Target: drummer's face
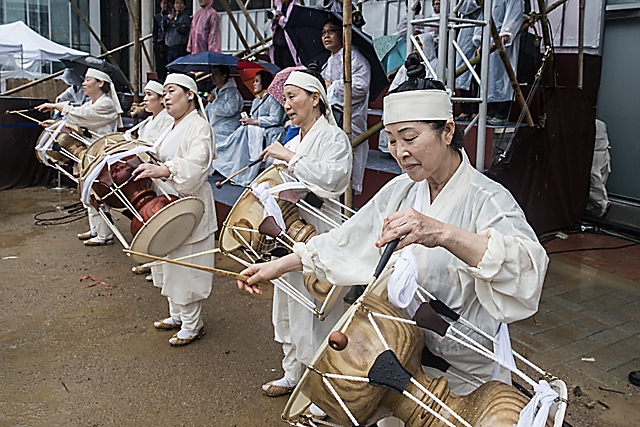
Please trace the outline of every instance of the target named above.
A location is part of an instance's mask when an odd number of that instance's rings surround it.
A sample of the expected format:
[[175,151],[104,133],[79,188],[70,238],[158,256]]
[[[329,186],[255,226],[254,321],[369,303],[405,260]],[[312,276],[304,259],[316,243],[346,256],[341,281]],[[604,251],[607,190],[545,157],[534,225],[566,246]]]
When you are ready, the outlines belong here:
[[144,93],[143,104],[145,111],[146,111],[155,115],[163,109],[162,97],[155,92],[150,90],[145,90]]
[[319,101],[317,92],[310,94],[305,90],[293,85],[284,85],[284,96],[285,100],[284,109],[293,124],[299,126],[311,117],[315,106],[317,106]]
[[444,159],[449,155],[449,151],[453,149],[450,144],[453,133],[453,126],[445,125],[445,130],[440,134],[432,128],[431,124],[416,121],[390,124],[384,127],[389,140],[388,146],[390,153],[396,160],[400,166],[414,182],[419,182],[431,177],[438,172],[445,164]]
[[104,83],[92,77],[85,77],[82,86],[84,92],[87,96],[91,97],[101,92],[100,88]]
[[193,99],[194,95],[191,91],[186,92],[183,88],[175,84],[169,84],[164,87],[164,103],[168,114],[175,119],[178,119],[184,116],[190,108],[191,104],[189,97]]

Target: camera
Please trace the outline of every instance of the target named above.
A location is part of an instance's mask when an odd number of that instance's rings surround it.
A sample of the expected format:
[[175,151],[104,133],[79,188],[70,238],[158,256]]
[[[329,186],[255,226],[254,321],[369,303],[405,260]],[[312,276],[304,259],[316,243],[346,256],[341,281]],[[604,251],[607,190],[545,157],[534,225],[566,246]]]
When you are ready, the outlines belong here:
[[282,16],[282,12],[280,10],[276,9],[270,9],[272,10],[267,10],[266,13],[267,18],[271,20],[278,19]]

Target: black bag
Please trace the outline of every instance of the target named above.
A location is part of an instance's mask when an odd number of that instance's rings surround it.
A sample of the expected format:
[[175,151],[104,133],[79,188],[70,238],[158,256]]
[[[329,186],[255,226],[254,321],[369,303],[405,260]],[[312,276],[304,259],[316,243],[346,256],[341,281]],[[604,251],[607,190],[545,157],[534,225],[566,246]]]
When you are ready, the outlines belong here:
[[335,104],[331,106],[331,107],[334,118],[338,127],[343,128],[344,121],[343,120],[343,108],[340,104]]

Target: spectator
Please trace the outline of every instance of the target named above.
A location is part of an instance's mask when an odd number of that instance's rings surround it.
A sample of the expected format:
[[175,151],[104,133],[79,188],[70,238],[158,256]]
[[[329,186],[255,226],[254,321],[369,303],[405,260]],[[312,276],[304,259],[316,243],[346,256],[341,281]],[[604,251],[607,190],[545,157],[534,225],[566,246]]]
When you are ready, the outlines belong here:
[[189,38],[191,23],[191,18],[184,12],[185,6],[185,0],[175,0],[174,9],[168,16],[169,19],[165,28],[166,32],[165,43],[167,47],[167,62],[168,64],[181,57],[187,55],[187,45]]
[[282,69],[289,67],[302,65],[297,56],[296,50],[292,42],[284,28],[292,10],[295,4],[295,0],[275,0],[276,9],[272,16],[272,25],[273,41],[270,50],[270,54],[271,62],[277,65]]
[[[342,21],[332,17],[324,26],[322,32],[322,40],[325,48],[332,53],[322,71],[322,75],[326,82],[328,101],[334,111],[343,111],[344,103],[344,86]],[[351,52],[352,73],[352,140],[367,130],[367,118],[371,72],[369,63],[354,45]],[[365,142],[356,147],[353,159],[353,188],[355,194],[360,194],[362,190],[362,183],[368,155],[368,144]],[[337,120],[338,126],[342,126],[341,120]]]
[[[473,41],[474,31],[474,27],[466,27],[459,30],[457,42],[467,59],[471,59],[475,56],[477,48]],[[467,71],[456,78],[456,88],[459,89],[461,97],[470,98],[477,96],[477,85],[470,71]],[[479,20],[482,13],[482,10],[475,0],[464,0],[458,12],[459,18]],[[478,112],[478,105],[474,103],[463,103],[459,103],[462,113],[456,117],[456,121],[472,120]],[[458,52],[456,59],[456,70],[466,64]]]
[[187,51],[192,54],[209,51],[221,52],[220,18],[217,12],[212,6],[212,0],[198,0],[201,9],[196,12],[193,16],[191,24],[191,28],[187,47]]
[[240,125],[240,116],[243,106],[243,100],[238,90],[234,79],[230,77],[230,71],[228,67],[223,65],[213,66],[211,73],[211,80],[215,86],[208,99],[209,102],[205,110],[208,120],[214,131],[215,135],[215,144],[218,157],[213,163],[215,169],[219,168],[224,169],[231,163],[233,163],[233,150],[229,150],[227,139]]
[[[490,53],[488,77],[488,100],[487,123],[496,126],[505,126],[508,122],[508,117],[513,96],[513,90],[508,76],[498,52]],[[518,31],[524,20],[524,0],[495,0],[492,6],[492,16],[513,69],[517,70],[519,46]],[[477,26],[474,31],[473,43],[478,47],[478,55],[480,52],[480,46],[482,35],[482,26]],[[480,20],[484,19],[481,14]]]
[[167,47],[165,43],[166,31],[165,33],[164,25],[168,20],[168,16],[171,11],[172,5],[170,0],[161,0],[160,4],[161,12],[153,16],[152,39],[156,72],[160,81],[164,81],[166,77],[167,53]]
[[89,99],[85,94],[83,88],[82,89],[83,79],[71,69],[67,68],[63,73],[62,78],[69,86],[66,90],[56,97],[55,102],[58,103],[68,102],[71,106],[79,106]]

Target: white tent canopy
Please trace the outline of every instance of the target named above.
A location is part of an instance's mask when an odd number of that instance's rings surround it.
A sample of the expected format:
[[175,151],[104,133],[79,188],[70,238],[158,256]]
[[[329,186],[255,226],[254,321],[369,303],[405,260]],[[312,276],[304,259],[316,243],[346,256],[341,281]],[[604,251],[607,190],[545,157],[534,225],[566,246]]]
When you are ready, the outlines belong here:
[[[24,69],[30,69],[32,64],[36,65],[36,61],[55,61],[67,55],[88,55],[88,53],[63,46],[52,41],[42,36],[30,28],[23,21],[17,21],[9,24],[0,25],[0,55],[12,54],[16,56],[16,62],[24,64]],[[41,71],[33,69],[29,71]]]

